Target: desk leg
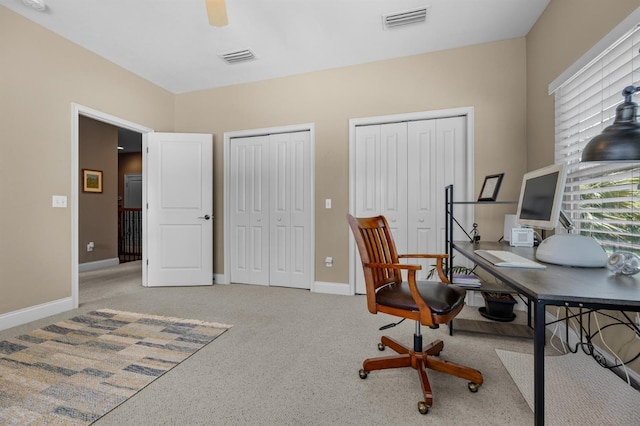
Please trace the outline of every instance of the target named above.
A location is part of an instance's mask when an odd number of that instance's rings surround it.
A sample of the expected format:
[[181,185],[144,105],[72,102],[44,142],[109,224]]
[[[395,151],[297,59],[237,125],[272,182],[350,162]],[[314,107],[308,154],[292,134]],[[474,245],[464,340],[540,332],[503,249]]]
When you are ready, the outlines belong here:
[[545,380],[544,373],[544,360],[545,338],[545,304],[535,300],[534,305],[534,321],[535,325],[534,336],[534,411],[535,425],[540,426],[544,425],[545,417],[544,384]]

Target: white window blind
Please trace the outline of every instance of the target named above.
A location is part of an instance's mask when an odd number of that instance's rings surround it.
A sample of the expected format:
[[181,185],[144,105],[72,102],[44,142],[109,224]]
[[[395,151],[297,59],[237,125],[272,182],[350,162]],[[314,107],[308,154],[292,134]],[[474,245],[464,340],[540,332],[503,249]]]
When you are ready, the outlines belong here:
[[633,29],[562,84],[555,91],[555,162],[568,164],[568,174],[563,209],[572,219],[576,228],[580,233],[594,237],[609,252],[624,250],[640,253],[640,163],[580,163],[580,157],[583,149],[590,140],[613,122],[616,106],[623,101],[622,90],[629,85],[640,86],[640,26]]

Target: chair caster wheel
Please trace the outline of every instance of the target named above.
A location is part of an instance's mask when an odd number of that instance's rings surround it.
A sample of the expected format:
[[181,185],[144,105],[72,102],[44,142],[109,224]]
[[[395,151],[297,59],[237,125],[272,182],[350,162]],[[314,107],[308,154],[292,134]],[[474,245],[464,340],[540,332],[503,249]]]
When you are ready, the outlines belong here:
[[378,350],[380,351],[384,351],[386,347],[383,343],[379,342],[381,343],[378,343]]
[[366,379],[368,375],[368,372],[363,369],[360,369],[359,372],[359,377],[362,379]]
[[423,401],[419,401],[417,405],[418,405],[418,411],[422,414],[424,415],[428,413],[430,406],[428,405]]
[[472,393],[476,393],[478,390],[480,386],[479,384],[471,382],[468,383],[468,388]]

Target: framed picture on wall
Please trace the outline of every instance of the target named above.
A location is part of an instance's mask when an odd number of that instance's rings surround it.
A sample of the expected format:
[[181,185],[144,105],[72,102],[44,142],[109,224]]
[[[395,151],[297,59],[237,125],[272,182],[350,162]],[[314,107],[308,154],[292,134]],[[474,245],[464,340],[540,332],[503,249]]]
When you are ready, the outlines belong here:
[[83,169],[83,179],[82,177],[83,185],[83,192],[103,193],[103,175],[102,171],[93,170],[87,169]]
[[486,176],[479,196],[478,201],[496,201],[498,193],[504,174],[505,173],[495,174]]

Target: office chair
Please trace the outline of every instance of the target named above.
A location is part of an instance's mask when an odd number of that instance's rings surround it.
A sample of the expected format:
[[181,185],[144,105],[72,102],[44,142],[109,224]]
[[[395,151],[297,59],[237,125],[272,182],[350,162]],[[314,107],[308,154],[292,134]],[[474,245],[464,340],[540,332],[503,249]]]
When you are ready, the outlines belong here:
[[[366,359],[359,373],[361,379],[365,379],[370,371],[391,368],[412,367],[418,371],[423,390],[424,401],[418,401],[418,409],[421,414],[426,414],[431,407],[433,398],[426,370],[428,368],[468,380],[468,389],[475,393],[483,382],[482,374],[477,370],[452,363],[438,358],[444,346],[443,340],[437,340],[422,348],[421,324],[435,329],[441,324],[451,321],[462,309],[464,305],[465,290],[450,284],[443,269],[443,262],[447,254],[412,254],[398,255],[389,226],[384,216],[365,218],[356,218],[349,214],[347,219],[352,231],[359,251],[365,278],[367,307],[372,314],[380,312],[399,317],[415,320],[415,328],[413,348],[408,347],[387,336],[382,337],[377,349],[382,351],[388,346],[400,355]],[[436,270],[441,281],[416,281],[416,271],[421,270],[421,265],[402,264],[398,262],[403,258],[428,258],[436,260]],[[402,280],[402,270],[407,270],[407,281]]]

